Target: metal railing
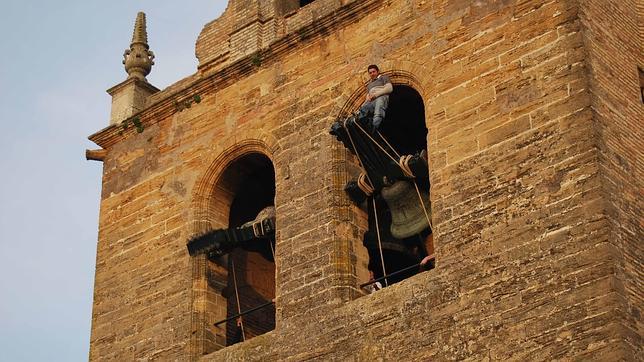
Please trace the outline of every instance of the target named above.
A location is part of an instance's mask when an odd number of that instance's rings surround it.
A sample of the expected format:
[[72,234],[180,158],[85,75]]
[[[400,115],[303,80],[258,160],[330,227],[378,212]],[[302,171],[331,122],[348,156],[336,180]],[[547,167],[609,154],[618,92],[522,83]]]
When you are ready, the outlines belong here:
[[[386,275],[359,285],[361,289],[368,286],[400,274],[419,268],[423,263],[417,263]],[[214,327],[219,325],[246,315],[274,304],[274,301],[271,301],[245,311],[236,314],[232,316],[214,323]],[[431,258],[427,265],[432,266],[427,270],[433,269],[433,267],[430,263],[436,260]]]
[[246,315],[274,304],[274,300],[250,309],[234,315],[228,318],[219,321],[215,323],[214,322],[214,326],[218,326],[219,325],[238,318]]
[[[424,264],[420,263],[415,264],[391,273],[373,280],[368,281],[368,282],[359,285],[360,289],[361,288],[368,286],[392,277],[409,271],[415,269],[419,268],[419,267]],[[428,261],[426,265],[431,266],[428,270],[433,269],[433,264],[429,264],[435,261],[434,257]]]

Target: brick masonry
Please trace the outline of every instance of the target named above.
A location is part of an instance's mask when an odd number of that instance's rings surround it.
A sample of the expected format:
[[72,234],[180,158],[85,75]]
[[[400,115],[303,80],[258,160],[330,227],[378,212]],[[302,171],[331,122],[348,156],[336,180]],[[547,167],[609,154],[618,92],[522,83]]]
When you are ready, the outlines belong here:
[[[237,360],[552,360],[639,360],[642,355],[641,319],[642,291],[642,113],[637,66],[643,67],[641,28],[643,8],[634,1],[424,0],[317,0],[301,9],[287,1],[231,0],[223,16],[205,26],[195,48],[200,64],[198,73],[149,97],[140,117],[144,132],[112,126],[89,137],[107,150],[104,166],[90,352],[90,360],[172,359]],[[361,235],[366,223],[364,212],[351,205],[341,189],[355,169],[355,160],[327,132],[335,117],[358,104],[369,63],[377,63],[398,84],[412,85],[424,98],[428,138],[436,268],[364,297],[356,286],[367,277]],[[225,280],[228,271],[201,258],[189,258],[185,246],[189,237],[210,227],[225,227],[233,197],[223,175],[237,159],[253,153],[265,154],[274,165],[277,234],[275,272],[276,330],[224,349],[210,323],[225,314],[226,304],[208,278]],[[175,105],[197,94],[203,101],[180,111]]]

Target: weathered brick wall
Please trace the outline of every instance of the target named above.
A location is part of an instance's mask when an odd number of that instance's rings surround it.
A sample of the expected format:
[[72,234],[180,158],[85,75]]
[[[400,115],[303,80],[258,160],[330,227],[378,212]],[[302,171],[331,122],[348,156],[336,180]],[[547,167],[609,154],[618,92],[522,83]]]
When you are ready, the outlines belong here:
[[[265,153],[275,166],[277,235],[276,256],[276,330],[208,355],[206,360],[345,359],[502,359],[537,360],[561,358],[596,359],[634,359],[640,321],[635,312],[642,294],[632,274],[637,262],[639,228],[615,236],[616,225],[623,220],[637,227],[636,214],[608,195],[607,181],[612,174],[631,177],[609,164],[614,147],[602,146],[602,125],[611,130],[612,113],[596,119],[602,104],[611,104],[610,91],[600,102],[598,93],[619,78],[602,85],[593,74],[601,56],[589,56],[589,42],[603,26],[583,25],[579,18],[598,4],[579,9],[576,1],[367,1],[338,4],[337,20],[316,31],[312,22],[297,41],[287,39],[268,50],[260,65],[249,56],[213,74],[209,69],[155,95],[140,117],[146,129],[140,134],[111,127],[92,137],[108,149],[104,172],[90,359],[190,359],[212,349],[209,322],[219,309],[207,286],[205,262],[188,256],[184,246],[191,234],[227,219],[226,203],[211,196],[228,163],[249,152]],[[342,190],[355,162],[328,133],[329,124],[366,80],[365,66],[372,62],[396,74],[394,81],[412,85],[425,100],[437,268],[363,298],[356,285],[365,274],[360,231],[365,225],[364,215],[350,205]],[[180,112],[172,104],[198,93],[204,101]],[[206,57],[221,51],[203,44],[197,49]],[[626,195],[635,196],[637,183],[623,183]]]

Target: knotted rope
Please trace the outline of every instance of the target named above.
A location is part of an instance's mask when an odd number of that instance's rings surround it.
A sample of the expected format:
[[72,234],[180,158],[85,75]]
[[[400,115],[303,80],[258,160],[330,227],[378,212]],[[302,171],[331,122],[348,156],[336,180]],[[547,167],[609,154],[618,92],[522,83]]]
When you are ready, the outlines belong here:
[[367,196],[371,196],[373,194],[374,190],[373,186],[370,184],[365,173],[361,173],[358,178],[357,180],[357,184],[361,191],[363,191]]

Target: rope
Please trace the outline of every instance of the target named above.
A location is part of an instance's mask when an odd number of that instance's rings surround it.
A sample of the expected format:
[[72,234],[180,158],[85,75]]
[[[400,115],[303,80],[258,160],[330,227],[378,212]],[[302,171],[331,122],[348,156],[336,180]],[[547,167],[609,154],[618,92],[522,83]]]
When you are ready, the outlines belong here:
[[[234,260],[231,255],[231,263],[233,274],[234,287],[235,291],[237,306],[238,314],[241,314],[241,310],[240,301],[237,284],[236,274]],[[242,317],[239,317],[240,325],[242,333],[242,338],[244,342],[245,340],[245,335],[243,319]]]
[[366,179],[366,177],[367,177],[365,173],[361,173],[358,178],[357,183],[358,187],[368,196],[372,195],[374,191],[374,189],[369,183]]
[[[387,275],[385,267],[383,252],[381,241],[381,236],[380,236],[378,219],[375,198],[372,198],[376,227],[378,243],[379,250],[382,268],[383,272],[383,276]],[[388,282],[386,278],[384,279],[385,283],[385,286],[388,286]]]
[[[344,120],[343,125],[346,130],[351,142],[354,152],[356,155],[358,159],[360,165],[362,169],[366,171],[366,169],[363,164],[359,154],[356,147],[349,130],[347,127],[347,122],[349,118],[348,118]],[[373,181],[372,183],[367,174],[366,177],[371,185],[373,185]],[[358,122],[355,123],[359,126]]]
[[398,164],[401,169],[405,175],[406,176],[410,178],[415,178],[415,176],[412,171],[409,165],[409,161],[411,160],[412,156],[410,155],[405,155],[401,156],[398,162]]
[[358,123],[360,122],[355,122],[355,123],[360,130],[379,148],[392,160],[396,163],[398,164],[398,161],[392,156],[375,140],[374,140],[368,132],[362,128],[362,126]]
[[274,261],[274,263],[276,259],[275,258],[275,253],[274,248],[270,239],[268,240],[271,251]]
[[430,228],[430,232],[434,233],[433,232],[433,226],[431,220],[429,216],[424,202],[418,186],[416,182],[414,182],[414,185],[418,196],[422,206],[426,219]]
[[380,136],[391,150],[395,153],[397,157],[400,157],[400,155],[396,150],[387,140],[380,132],[381,131],[377,131],[379,136]]

